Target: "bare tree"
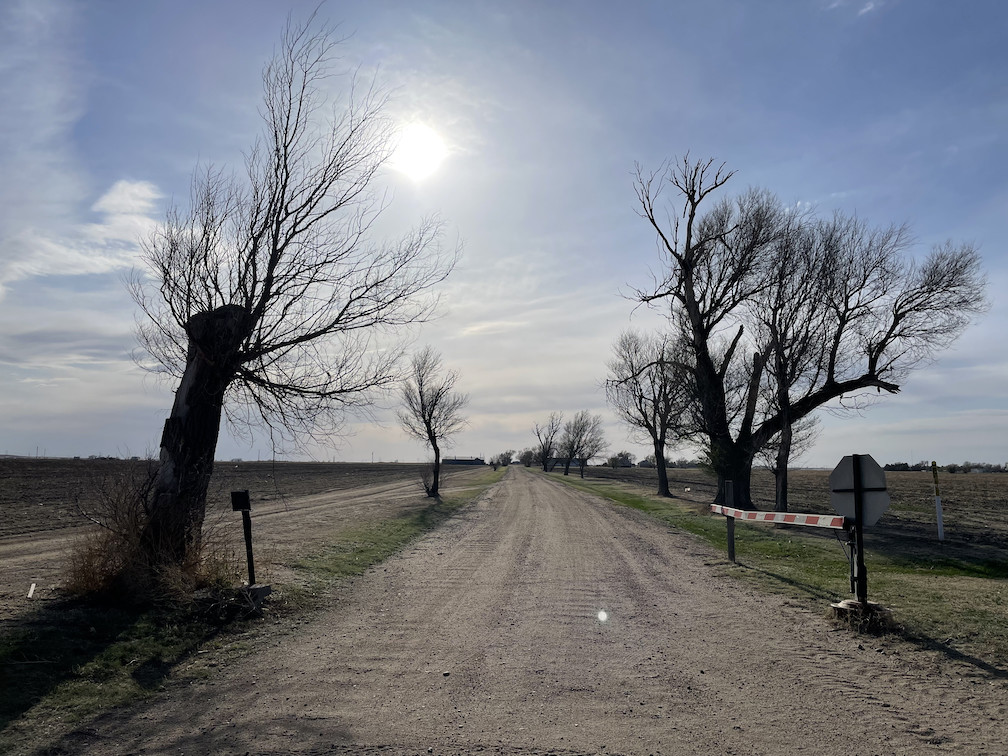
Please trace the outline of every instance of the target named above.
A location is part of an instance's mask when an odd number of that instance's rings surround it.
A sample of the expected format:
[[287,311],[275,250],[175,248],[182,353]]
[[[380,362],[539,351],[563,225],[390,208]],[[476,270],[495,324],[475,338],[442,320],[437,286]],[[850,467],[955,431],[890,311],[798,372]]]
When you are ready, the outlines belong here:
[[549,462],[555,455],[557,451],[556,445],[563,423],[563,414],[559,412],[552,412],[545,424],[535,423],[534,432],[538,441],[538,445],[536,449],[536,454],[545,472],[549,472]]
[[604,436],[602,415],[590,415],[588,419],[576,456],[579,463],[580,476],[583,480],[586,465],[594,458],[602,454],[608,446]]
[[526,448],[519,453],[518,460],[524,467],[531,467],[535,460],[536,454],[534,450],[530,448]]
[[[675,333],[689,346],[683,365],[695,396],[695,440],[703,442],[719,481],[718,499],[723,501],[725,480],[733,480],[740,505],[751,506],[750,479],[754,454],[784,429],[830,401],[856,408],[864,407],[870,391],[896,393],[906,375],[949,345],[985,306],[986,283],[979,256],[973,246],[945,243],[920,262],[907,257],[910,236],[904,226],[872,228],[856,218],[836,214],[830,221],[797,216],[767,191],[752,189],[733,199],[712,200],[711,195],[729,181],[733,173],[709,160],[693,161],[688,156],[648,175],[638,166],[635,186],[641,216],[651,225],[664,256],[664,269],[651,288],[635,292],[639,301],[664,308]],[[776,343],[753,315],[760,302],[779,294],[782,301],[798,296],[805,316],[823,327],[811,353],[789,348],[784,332]],[[787,277],[786,282],[817,279],[823,284],[816,294],[775,292],[783,284],[774,273],[780,245],[805,244],[810,233],[816,254],[790,256],[791,263],[810,266],[809,276]],[[663,206],[662,192],[675,192],[673,212]],[[775,380],[775,390],[767,391],[767,380]]]
[[428,345],[412,358],[410,375],[401,390],[404,407],[398,414],[401,425],[408,434],[428,444],[434,455],[429,483],[425,481],[426,494],[430,497],[438,497],[441,474],[441,448],[451,437],[465,426],[467,420],[461,412],[468,403],[468,396],[453,391],[459,375],[454,370],[442,374],[441,356]]
[[598,415],[592,415],[588,410],[581,410],[572,418],[564,424],[563,432],[557,447],[559,455],[564,460],[564,475],[568,475],[571,463],[575,460],[579,462],[581,478],[584,478],[584,468],[588,461],[602,452],[606,447],[602,425],[602,417]]
[[622,421],[631,427],[631,440],[650,443],[653,447],[658,477],[658,496],[670,496],[665,453],[668,443],[686,435],[684,429],[688,424],[693,394],[689,389],[689,383],[680,366],[684,358],[676,353],[677,346],[670,334],[661,334],[649,337],[634,331],[625,331],[613,346],[614,357],[609,363],[609,376],[605,384],[607,401]]
[[801,455],[814,443],[818,435],[817,419],[811,415],[793,419],[792,399],[819,381],[832,326],[828,311],[822,304],[829,295],[830,279],[822,274],[830,261],[825,239],[808,213],[790,213],[783,224],[779,238],[770,251],[767,262],[767,286],[755,295],[751,317],[757,343],[765,345],[764,388],[766,406],[780,417],[781,429],[757,452],[767,461],[773,451],[773,461],[767,466],[775,475],[775,509],[786,513],[788,506],[788,466],[792,453]]
[[313,17],[305,26],[288,24],[275,57],[264,69],[263,132],[246,156],[244,177],[239,178],[211,166],[194,173],[189,209],[170,208],[165,223],[142,245],[147,273],[133,272],[130,291],[145,316],[138,329],[147,366],[178,380],[174,403],[162,435],[159,471],[150,502],[144,543],[155,562],[183,563],[198,545],[222,413],[241,430],[264,424],[275,441],[293,441],[302,433],[338,433],[348,411],[369,406],[375,390],[389,388],[398,380],[397,349],[380,349],[375,337],[429,317],[436,303],[429,290],[448,275],[457,260],[458,248],[442,250],[440,221],[426,220],[397,242],[378,244],[368,240],[369,231],[387,204],[374,187],[376,174],[389,156],[392,126],[383,112],[384,97],[373,88],[351,82],[346,102],[338,109],[324,96],[332,81],[334,38],[329,28],[319,28]]
[[496,470],[500,467],[505,467],[510,465],[515,452],[514,450],[507,450],[495,456],[490,459],[490,463],[494,470]]

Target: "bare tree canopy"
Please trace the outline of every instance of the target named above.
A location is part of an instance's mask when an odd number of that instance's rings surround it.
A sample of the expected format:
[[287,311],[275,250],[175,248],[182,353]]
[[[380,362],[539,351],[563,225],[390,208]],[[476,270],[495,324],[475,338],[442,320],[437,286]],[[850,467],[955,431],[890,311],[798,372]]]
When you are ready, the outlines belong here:
[[428,346],[412,357],[409,378],[403,383],[401,391],[403,407],[398,414],[401,425],[409,435],[428,444],[434,455],[429,483],[425,481],[425,487],[428,497],[440,496],[441,448],[451,437],[465,426],[467,420],[462,411],[468,403],[468,396],[454,391],[459,376],[455,371],[442,372],[442,358],[434,349]]
[[557,453],[557,440],[563,424],[563,412],[552,412],[545,424],[535,423],[534,432],[537,438],[538,444],[535,451],[538,458],[543,467],[544,472],[549,472],[549,462]]
[[601,415],[594,415],[586,410],[581,410],[563,425],[563,432],[557,446],[559,455],[564,460],[564,475],[568,475],[571,462],[577,460],[579,464],[581,477],[584,478],[584,468],[588,461],[601,453],[608,447],[604,437],[603,422]]
[[609,376],[604,386],[608,403],[622,421],[631,427],[630,440],[652,444],[658,475],[658,495],[670,497],[665,452],[670,441],[676,443],[688,433],[692,395],[688,377],[683,374],[683,345],[677,344],[670,334],[664,333],[649,337],[634,331],[625,331],[613,345],[613,358],[608,362]]
[[868,391],[897,393],[904,378],[950,344],[985,306],[986,282],[979,255],[971,245],[946,242],[921,260],[909,256],[910,234],[904,226],[872,227],[858,218],[838,214],[826,220],[786,207],[766,190],[751,189],[736,197],[715,199],[712,195],[729,181],[733,173],[709,160],[692,160],[687,156],[648,174],[638,166],[635,185],[641,215],[654,231],[665,264],[650,288],[635,291],[637,300],[662,309],[688,349],[683,365],[694,395],[695,439],[703,444],[719,479],[719,500],[724,496],[724,481],[732,480],[741,505],[751,506],[749,481],[754,455],[773,438],[820,406],[839,401],[841,407],[862,408],[871,400]]
[[171,208],[164,223],[142,246],[147,270],[133,274],[129,289],[144,315],[138,333],[148,367],[179,379],[174,405],[162,438],[160,475],[155,488],[148,542],[179,562],[199,536],[222,410],[242,428],[265,422],[272,434],[290,440],[305,432],[335,432],[341,427],[346,410],[369,405],[373,390],[391,387],[398,379],[396,362],[401,350],[383,348],[375,338],[429,317],[437,301],[429,292],[448,275],[457,260],[458,248],[442,249],[442,223],[429,218],[396,242],[380,243],[369,240],[369,232],[387,204],[373,186],[377,173],[390,154],[391,123],[383,113],[385,98],[375,88],[350,81],[346,101],[337,107],[326,97],[333,80],[333,52],[339,40],[312,19],[303,26],[288,24],[275,57],[264,69],[263,131],[246,156],[244,174],[241,178],[211,166],[196,170],[188,209]]

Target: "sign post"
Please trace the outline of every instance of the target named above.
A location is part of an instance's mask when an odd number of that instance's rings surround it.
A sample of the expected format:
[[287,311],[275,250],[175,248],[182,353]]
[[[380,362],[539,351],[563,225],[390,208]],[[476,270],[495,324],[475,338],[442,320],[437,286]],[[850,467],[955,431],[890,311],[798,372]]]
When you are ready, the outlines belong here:
[[251,532],[250,505],[250,498],[248,489],[239,491],[231,491],[231,498],[233,511],[238,511],[242,512],[244,536],[246,548],[247,561],[250,587],[256,584],[253,558]]
[[837,513],[850,520],[850,546],[852,550],[851,569],[851,589],[863,611],[868,611],[867,588],[867,573],[864,560],[863,529],[874,525],[889,506],[889,496],[886,490],[885,472],[870,455],[853,454],[844,457],[830,475],[831,495],[831,504]]

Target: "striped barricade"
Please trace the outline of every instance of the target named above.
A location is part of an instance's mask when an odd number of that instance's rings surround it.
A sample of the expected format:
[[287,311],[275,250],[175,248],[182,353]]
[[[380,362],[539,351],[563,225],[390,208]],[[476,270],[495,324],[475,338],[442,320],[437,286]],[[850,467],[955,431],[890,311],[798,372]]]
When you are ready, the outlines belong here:
[[760,511],[742,510],[715,504],[710,505],[712,513],[741,520],[774,523],[791,524],[844,530],[845,518],[842,516]]

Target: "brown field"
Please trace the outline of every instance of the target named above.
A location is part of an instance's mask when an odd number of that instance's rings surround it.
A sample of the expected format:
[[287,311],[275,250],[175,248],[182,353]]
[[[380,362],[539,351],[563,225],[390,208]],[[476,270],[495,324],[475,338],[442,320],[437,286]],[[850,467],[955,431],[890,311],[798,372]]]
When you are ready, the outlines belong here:
[[[106,478],[131,470],[142,471],[147,463],[113,459],[66,459],[0,458],[0,538],[11,536],[80,526],[86,523],[74,503],[79,500],[85,508],[92,502],[96,485]],[[229,490],[249,489],[254,512],[258,503],[395,481],[418,480],[423,465],[391,463],[364,464],[299,462],[217,462],[211,484],[209,509],[230,509]]]

